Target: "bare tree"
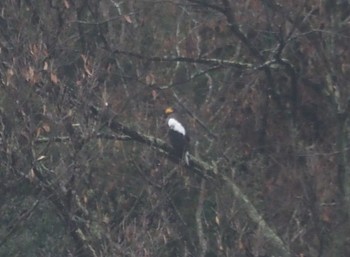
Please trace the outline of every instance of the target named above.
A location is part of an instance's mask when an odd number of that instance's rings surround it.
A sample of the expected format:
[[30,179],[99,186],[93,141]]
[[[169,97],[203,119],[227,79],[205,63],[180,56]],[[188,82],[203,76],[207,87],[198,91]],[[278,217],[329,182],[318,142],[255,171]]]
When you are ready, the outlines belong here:
[[[161,256],[345,256],[349,251],[347,244],[349,207],[348,129],[349,93],[347,82],[349,78],[349,1],[232,1],[228,0],[122,1],[114,0],[92,1],[21,1],[5,0],[0,5],[0,90],[1,176],[2,184],[0,253],[15,256]],[[162,110],[169,105],[175,107],[186,123],[191,136],[190,160],[188,164],[179,160],[167,142]]]

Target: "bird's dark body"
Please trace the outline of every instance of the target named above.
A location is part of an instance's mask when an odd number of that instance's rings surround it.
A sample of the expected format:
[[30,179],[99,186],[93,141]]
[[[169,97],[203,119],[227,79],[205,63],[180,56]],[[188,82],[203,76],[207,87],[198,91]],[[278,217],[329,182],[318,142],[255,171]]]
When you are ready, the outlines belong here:
[[187,135],[185,136],[182,134],[173,130],[169,130],[168,134],[170,142],[174,149],[176,155],[182,157],[184,153],[188,150],[189,142],[189,138]]

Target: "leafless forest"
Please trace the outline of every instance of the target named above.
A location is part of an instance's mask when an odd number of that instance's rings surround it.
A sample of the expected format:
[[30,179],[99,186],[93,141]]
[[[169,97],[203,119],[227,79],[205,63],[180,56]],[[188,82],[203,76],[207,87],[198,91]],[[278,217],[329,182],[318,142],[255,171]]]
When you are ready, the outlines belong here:
[[[138,257],[334,257],[350,256],[350,162],[349,158],[350,66],[350,0],[99,0],[1,0],[0,8],[0,256],[37,257],[104,257],[115,256]],[[167,106],[175,107],[191,136],[189,164],[175,159],[168,141],[163,112]]]

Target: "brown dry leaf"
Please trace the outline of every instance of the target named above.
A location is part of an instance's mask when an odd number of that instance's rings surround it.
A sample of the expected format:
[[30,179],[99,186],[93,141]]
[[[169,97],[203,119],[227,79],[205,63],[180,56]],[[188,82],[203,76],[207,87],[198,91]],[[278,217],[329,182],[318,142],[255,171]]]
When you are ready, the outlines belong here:
[[51,128],[49,124],[48,123],[44,123],[41,127],[44,132],[49,133],[51,130]]
[[48,62],[46,61],[45,60],[43,70],[47,71],[48,69]]
[[36,138],[37,138],[41,135],[42,131],[42,129],[43,128],[39,127],[37,129],[36,127],[35,134]]
[[39,43],[31,44],[29,47],[29,51],[35,60],[37,61],[44,56],[48,56],[48,53],[46,45],[42,42],[37,42]]
[[86,55],[82,54],[81,55],[82,60],[83,58],[84,64],[87,60],[87,59]]
[[27,80],[32,81],[30,80],[34,80],[35,72],[34,73],[34,68],[30,66],[27,72]]
[[36,56],[38,53],[38,48],[36,44],[32,44],[29,46],[30,52],[33,56]]
[[28,178],[30,182],[34,182],[35,177],[36,177],[33,169],[30,169],[30,170],[27,175]]
[[123,17],[125,21],[126,21],[131,24],[133,23],[130,16],[126,15],[123,16]]
[[11,68],[9,68],[6,73],[6,86],[9,86],[10,84],[11,78],[13,77],[14,73],[13,69]]
[[59,80],[56,74],[52,72],[51,72],[50,76],[51,82],[55,83],[53,84],[58,84]]
[[32,85],[36,83],[37,83],[38,79],[38,73],[37,75],[33,67],[30,66],[28,69],[29,70],[24,71],[24,76],[26,80],[27,81],[31,83],[29,84],[33,84]]
[[220,225],[220,220],[218,216],[216,216],[215,219],[216,224],[219,225]]
[[149,85],[154,85],[155,83],[155,77],[153,73],[151,73],[147,75],[146,78],[146,84]]
[[68,1],[67,0],[63,0],[65,8],[68,9],[70,8],[70,5]]

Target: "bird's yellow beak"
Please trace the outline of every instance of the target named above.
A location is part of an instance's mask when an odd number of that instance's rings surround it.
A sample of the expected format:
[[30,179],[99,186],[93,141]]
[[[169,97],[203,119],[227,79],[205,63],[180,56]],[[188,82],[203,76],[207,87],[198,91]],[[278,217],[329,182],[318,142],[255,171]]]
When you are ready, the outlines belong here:
[[169,107],[165,109],[164,113],[167,115],[174,113],[174,109],[171,107]]

